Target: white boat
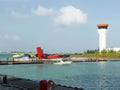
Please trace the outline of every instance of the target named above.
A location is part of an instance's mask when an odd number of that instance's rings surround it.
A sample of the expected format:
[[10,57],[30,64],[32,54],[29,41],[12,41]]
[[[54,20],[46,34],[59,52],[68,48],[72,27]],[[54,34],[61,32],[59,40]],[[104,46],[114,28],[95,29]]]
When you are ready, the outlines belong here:
[[59,64],[57,65],[62,64],[71,64],[72,62],[70,59],[66,58],[60,58],[51,60],[53,63],[54,64]]
[[58,60],[53,63],[54,64],[71,64],[72,62],[73,61],[68,61]]
[[54,59],[49,59],[45,61],[44,59],[45,62],[43,63],[48,64],[54,64],[58,65],[67,64],[71,64],[72,62],[70,59],[66,58],[58,58]]

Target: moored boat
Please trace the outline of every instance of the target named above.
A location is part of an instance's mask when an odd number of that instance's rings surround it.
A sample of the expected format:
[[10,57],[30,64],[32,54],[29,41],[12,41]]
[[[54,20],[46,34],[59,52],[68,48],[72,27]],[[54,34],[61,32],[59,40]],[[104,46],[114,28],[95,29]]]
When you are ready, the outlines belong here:
[[61,59],[57,60],[52,64],[59,64],[57,65],[62,64],[71,64],[73,62],[71,61],[64,61]]
[[45,64],[54,64],[58,65],[67,64],[71,64],[73,62],[68,58],[57,58],[55,59],[43,59]]
[[30,54],[28,54],[22,53],[23,54],[20,53],[13,55],[14,61],[26,62],[27,61],[32,61],[32,58],[30,58]]

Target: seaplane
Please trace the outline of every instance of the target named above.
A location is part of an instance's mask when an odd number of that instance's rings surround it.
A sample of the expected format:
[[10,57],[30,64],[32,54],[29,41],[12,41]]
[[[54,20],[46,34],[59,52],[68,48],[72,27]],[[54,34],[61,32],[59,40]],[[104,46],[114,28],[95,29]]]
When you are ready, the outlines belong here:
[[52,54],[50,55],[44,54],[42,49],[40,48],[42,47],[38,47],[36,48],[38,60],[43,60],[45,64],[46,63],[54,64],[58,65],[65,64],[70,64],[73,62],[69,59],[71,58],[65,57],[62,56],[64,55],[56,54]]
[[42,49],[40,48],[42,47],[36,47],[37,54],[28,54],[22,53],[14,54],[13,57],[13,61],[25,62],[34,61],[41,61],[46,64],[46,63],[49,64],[47,63],[59,65],[66,64],[71,64],[72,62],[72,60],[68,57],[64,57],[63,55],[57,54],[44,54]]

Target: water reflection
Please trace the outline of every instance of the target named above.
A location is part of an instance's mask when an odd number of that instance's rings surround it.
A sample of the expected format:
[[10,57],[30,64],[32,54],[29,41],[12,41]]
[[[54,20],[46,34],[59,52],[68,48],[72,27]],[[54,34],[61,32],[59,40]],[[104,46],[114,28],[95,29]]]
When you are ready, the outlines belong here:
[[108,88],[108,82],[107,78],[105,74],[106,70],[105,67],[106,69],[106,62],[102,61],[103,62],[99,62],[99,69],[100,67],[99,73],[100,77],[98,78],[97,89],[106,90],[108,90],[107,86]]
[[38,65],[37,66],[38,69],[42,69],[43,67],[44,66],[40,64]]

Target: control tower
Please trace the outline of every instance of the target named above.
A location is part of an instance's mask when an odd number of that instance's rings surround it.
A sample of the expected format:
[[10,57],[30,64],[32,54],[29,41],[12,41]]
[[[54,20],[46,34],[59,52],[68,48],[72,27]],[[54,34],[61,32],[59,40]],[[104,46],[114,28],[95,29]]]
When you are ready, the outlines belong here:
[[108,24],[97,24],[99,36],[99,52],[100,52],[105,49],[106,49],[106,36],[107,32]]

